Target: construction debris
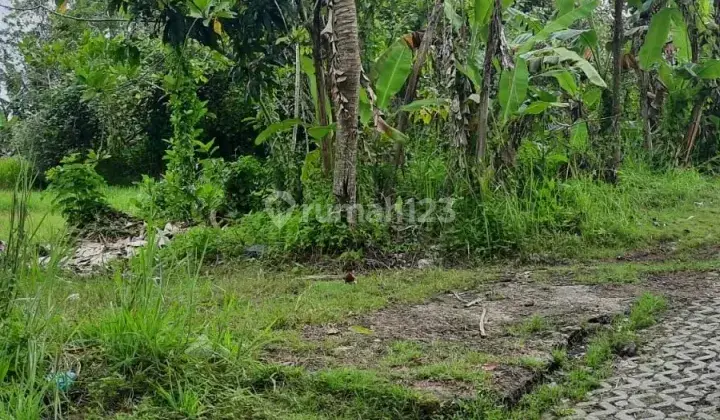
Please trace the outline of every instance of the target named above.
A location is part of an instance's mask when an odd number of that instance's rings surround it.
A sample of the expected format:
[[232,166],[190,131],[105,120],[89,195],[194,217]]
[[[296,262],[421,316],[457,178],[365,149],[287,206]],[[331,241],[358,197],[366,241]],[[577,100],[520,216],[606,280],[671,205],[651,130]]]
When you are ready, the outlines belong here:
[[[137,236],[126,237],[114,240],[88,239],[82,239],[79,243],[72,256],[63,260],[61,266],[83,275],[89,275],[108,266],[113,261],[130,259],[138,253],[140,249],[148,245],[148,239],[145,232]],[[160,248],[167,246],[174,237],[188,229],[184,226],[167,223],[163,229],[157,229],[154,239],[156,246]],[[41,257],[41,263],[49,262],[49,257]]]

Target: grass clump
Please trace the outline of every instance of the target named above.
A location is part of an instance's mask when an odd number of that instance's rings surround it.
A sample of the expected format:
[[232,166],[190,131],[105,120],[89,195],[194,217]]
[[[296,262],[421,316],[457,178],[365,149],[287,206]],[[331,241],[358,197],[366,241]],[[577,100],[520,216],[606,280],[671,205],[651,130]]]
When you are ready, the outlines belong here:
[[518,325],[510,328],[510,333],[520,336],[528,336],[540,333],[545,332],[551,329],[552,325],[547,319],[537,314],[524,321]]
[[631,312],[629,318],[629,329],[636,330],[647,328],[655,324],[657,320],[656,317],[667,309],[667,300],[661,296],[654,295],[650,293],[645,293],[638,301]]
[[389,367],[411,366],[419,364],[422,361],[425,351],[422,346],[417,343],[409,341],[396,341],[390,345],[388,353],[383,360],[383,364]]

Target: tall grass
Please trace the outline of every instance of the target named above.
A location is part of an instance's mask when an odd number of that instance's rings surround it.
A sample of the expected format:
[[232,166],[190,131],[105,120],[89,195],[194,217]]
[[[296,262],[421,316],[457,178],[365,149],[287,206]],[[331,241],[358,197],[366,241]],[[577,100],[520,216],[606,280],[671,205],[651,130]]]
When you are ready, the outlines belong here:
[[675,170],[662,173],[653,172],[642,166],[630,162],[625,165],[617,185],[612,185],[587,177],[559,180],[554,177],[537,176],[530,172],[521,178],[509,180],[492,188],[486,185],[474,189],[482,192],[474,197],[463,192],[456,206],[458,218],[441,232],[441,243],[449,252],[466,252],[468,256],[526,255],[536,253],[553,253],[559,256],[574,257],[595,248],[625,248],[650,240],[662,224],[654,219],[668,217],[681,208],[691,208],[717,198],[720,191],[720,184],[692,170]]
[[37,419],[47,414],[48,407],[57,407],[59,399],[49,391],[52,383],[45,379],[46,373],[54,371],[51,341],[57,338],[49,327],[55,318],[55,300],[52,293],[63,246],[51,246],[51,255],[40,261],[37,249],[32,246],[36,230],[30,230],[28,204],[31,197],[34,177],[28,164],[23,163],[15,187],[10,208],[8,239],[5,250],[0,256],[0,332],[0,414],[0,418],[27,419]]
[[0,189],[13,189],[17,183],[23,176],[23,172],[27,170],[27,161],[17,157],[0,157]]
[[17,179],[10,207],[8,239],[1,257],[3,275],[0,285],[0,320],[6,319],[14,301],[19,277],[25,269],[25,264],[28,260],[29,246],[29,234],[26,223],[28,218],[28,205],[33,179],[28,165],[22,164]]

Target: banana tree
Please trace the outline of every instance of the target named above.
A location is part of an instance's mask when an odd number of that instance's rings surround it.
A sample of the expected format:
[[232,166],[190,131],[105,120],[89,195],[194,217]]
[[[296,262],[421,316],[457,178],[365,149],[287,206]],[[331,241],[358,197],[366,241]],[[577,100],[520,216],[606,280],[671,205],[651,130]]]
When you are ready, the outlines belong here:
[[[412,103],[415,97],[421,71],[425,63],[427,55],[434,40],[436,30],[442,15],[444,8],[444,0],[436,0],[428,21],[426,29],[423,35],[408,83],[403,100],[404,105],[408,105]],[[395,165],[396,169],[402,166],[404,162],[404,154],[403,143],[400,142],[396,144],[395,157]],[[408,112],[401,109],[397,123],[398,130],[402,132],[405,131],[408,120]]]
[[[701,57],[698,39],[705,38],[709,43],[713,41],[710,34],[716,34],[718,27],[712,16],[712,0],[702,0],[691,5],[681,1],[669,2],[661,2],[665,7],[654,14],[647,29],[646,37],[639,54],[639,65],[642,70],[656,74],[671,99],[683,102],[693,103],[690,119],[682,144],[675,147],[675,159],[688,164],[699,133],[705,106],[712,92],[717,90],[717,80],[720,76],[720,61],[713,58]],[[651,1],[649,5],[630,2],[641,11],[655,3]]]
[[[601,89],[607,88],[607,84],[592,64],[585,58],[568,47],[579,39],[588,40],[596,35],[589,29],[569,29],[576,21],[589,17],[597,7],[597,1],[585,0],[577,8],[570,2],[563,3],[555,19],[544,26],[537,25],[526,14],[510,6],[509,2],[486,0],[477,0],[471,17],[472,39],[465,62],[458,65],[458,70],[470,79],[477,92],[470,99],[479,103],[479,133],[477,145],[478,161],[484,161],[487,143],[489,101],[492,76],[497,66],[493,60],[495,55],[499,55],[500,75],[496,101],[499,105],[499,113],[495,119],[497,129],[502,130],[515,120],[524,116],[541,114],[553,108],[565,108],[571,105],[559,101],[557,95],[547,94],[544,89],[545,77],[553,77],[573,98],[580,99],[580,92],[576,81],[579,74]],[[501,14],[509,20],[520,20],[529,30],[507,44],[503,38]],[[482,72],[479,66],[477,43],[485,41],[487,45]],[[453,20],[452,13],[448,13],[448,19]]]

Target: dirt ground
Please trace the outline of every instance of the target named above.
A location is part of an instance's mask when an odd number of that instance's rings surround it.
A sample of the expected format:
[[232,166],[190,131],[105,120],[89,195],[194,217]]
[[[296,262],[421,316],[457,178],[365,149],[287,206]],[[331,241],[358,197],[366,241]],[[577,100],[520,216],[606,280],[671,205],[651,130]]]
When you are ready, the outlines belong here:
[[[305,326],[302,333],[304,340],[314,344],[313,350],[304,352],[277,350],[268,355],[269,359],[288,365],[298,365],[313,370],[329,367],[350,366],[378,369],[394,342],[409,342],[424,346],[460,347],[466,350],[496,356],[493,361],[476,366],[477,370],[487,372],[492,389],[508,403],[514,402],[553,369],[552,349],[563,347],[574,353],[583,353],[584,338],[588,331],[608,325],[616,315],[622,315],[643,292],[650,292],[666,296],[672,309],[698,297],[712,294],[718,287],[719,271],[650,274],[640,283],[584,285],[576,283],[571,276],[553,276],[531,270],[505,274],[500,281],[486,284],[476,290],[452,291],[438,295],[421,304],[391,307],[338,324]],[[476,390],[472,382],[450,378],[446,380],[410,379],[402,375],[404,367],[389,367],[390,372],[395,369],[400,382],[447,400],[472,397]],[[481,317],[486,335],[481,334]],[[536,361],[530,366],[521,360]],[[653,253],[650,261],[656,261]],[[644,258],[639,255],[630,258]]]

